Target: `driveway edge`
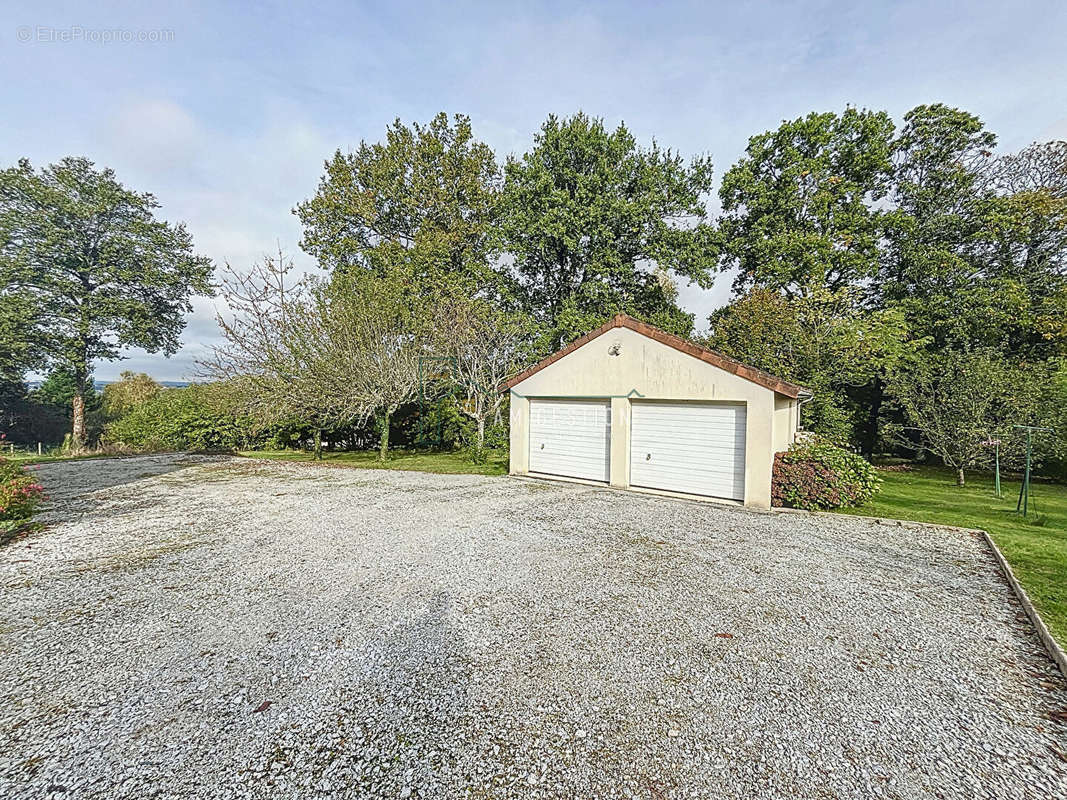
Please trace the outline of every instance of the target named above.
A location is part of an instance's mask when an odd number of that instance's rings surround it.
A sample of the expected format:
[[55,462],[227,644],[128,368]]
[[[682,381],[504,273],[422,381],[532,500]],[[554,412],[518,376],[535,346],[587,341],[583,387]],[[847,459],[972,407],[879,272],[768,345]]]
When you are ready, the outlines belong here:
[[1003,573],[1037,632],[1049,655],[1058,667],[1062,675],[1067,679],[1067,655],[1050,633],[1039,613],[1031,601],[1027,593],[1017,579],[1011,567],[987,531],[979,530],[982,536],[998,563]]
[[1067,655],[1051,634],[1029,596],[1016,577],[1010,565],[987,531],[944,524],[830,512],[821,512],[777,507],[771,510],[780,513],[820,514],[867,520],[876,524],[918,528],[922,529],[939,528],[980,536],[993,556],[1004,576],[1034,627],[1046,651],[1058,668],[1062,676],[1067,680]]

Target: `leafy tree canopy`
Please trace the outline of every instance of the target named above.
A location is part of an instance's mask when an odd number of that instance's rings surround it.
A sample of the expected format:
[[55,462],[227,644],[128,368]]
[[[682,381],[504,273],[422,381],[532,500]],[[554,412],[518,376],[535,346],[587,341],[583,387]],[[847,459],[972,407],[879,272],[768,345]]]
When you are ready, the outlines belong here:
[[728,264],[738,267],[737,291],[753,285],[768,286],[792,295],[812,285],[822,285],[833,291],[870,277],[877,271],[881,215],[872,204],[886,195],[890,186],[893,122],[887,113],[848,108],[843,114],[816,113],[782,124],[779,128],[750,138],[746,154],[725,174],[720,192],[724,212],[721,223]]
[[[989,465],[993,455],[992,440],[1000,440],[1002,460],[1018,468],[1024,453],[1024,439],[1014,425],[1040,423],[1043,391],[1048,382],[1044,366],[1008,361],[993,349],[957,350],[948,349],[934,355],[926,354],[895,374],[889,388],[905,414],[905,427],[894,433],[899,443],[907,447],[930,448],[946,465],[956,469],[958,485],[965,483],[965,470]],[[908,426],[922,434],[919,444],[906,433]]]
[[496,246],[494,225],[497,217],[501,176],[492,149],[474,138],[469,118],[458,114],[451,120],[441,112],[429,124],[408,126],[396,119],[381,143],[362,142],[356,151],[345,154],[338,150],[327,164],[316,195],[294,209],[304,226],[302,248],[332,270],[367,270],[383,275],[402,266],[420,279],[434,282],[459,280],[470,290],[500,293],[500,276],[492,265]]
[[120,380],[105,385],[101,393],[101,401],[102,409],[108,417],[115,418],[126,414],[150,401],[162,391],[162,387],[148,375],[127,370],[121,373]]
[[680,156],[653,143],[650,148],[641,148],[624,124],[609,132],[601,120],[580,113],[564,120],[551,115],[536,136],[533,149],[522,157],[507,160],[502,228],[506,249],[512,254],[525,305],[549,331],[553,346],[570,340],[623,310],[678,334],[689,335],[693,317],[680,310],[674,300],[672,283],[664,281],[665,269],[709,287],[718,255],[712,226],[707,221],[703,197],[711,187],[711,160],[701,156],[687,165]]
[[42,348],[43,340],[37,327],[37,317],[36,304],[26,292],[7,292],[0,288],[0,406],[23,396],[25,390],[24,377],[27,371],[41,363],[43,356]]
[[897,312],[866,312],[857,302],[857,291],[845,288],[835,292],[816,286],[791,299],[767,287],[756,289],[712,314],[707,345],[732,357],[812,389],[814,398],[806,406],[806,427],[834,441],[842,442],[856,439],[855,393],[879,375],[896,367],[915,344],[908,342],[902,316]]
[[[810,326],[797,326],[789,303],[747,291],[758,288],[789,299],[848,289],[850,314],[830,314],[828,318],[896,325],[908,352],[940,359],[954,353],[994,352],[1015,363],[1035,363],[1064,355],[1067,342],[1067,143],[1034,144],[1018,153],[995,157],[996,138],[975,115],[939,103],[911,109],[897,132],[886,113],[848,109],[842,114],[812,114],[752,138],[745,156],[727,172],[722,185],[724,264],[738,268],[737,301],[711,320],[719,348],[818,389],[826,396],[805,406],[810,424],[832,428],[830,409],[843,410],[866,452],[875,452],[883,414],[900,423],[903,410],[885,384],[894,369],[893,386],[899,389],[910,366],[869,361],[868,383],[859,389],[855,355],[846,347],[825,349]],[[796,363],[775,364],[766,349],[782,346],[806,352],[819,367],[797,370]],[[923,358],[908,363],[918,368]]]

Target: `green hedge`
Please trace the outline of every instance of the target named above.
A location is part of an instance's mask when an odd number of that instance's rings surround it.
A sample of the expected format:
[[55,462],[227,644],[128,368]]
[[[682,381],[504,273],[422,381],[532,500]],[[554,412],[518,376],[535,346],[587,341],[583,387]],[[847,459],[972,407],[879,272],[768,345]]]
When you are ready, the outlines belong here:
[[227,450],[248,448],[258,443],[250,419],[227,412],[210,385],[194,385],[182,388],[164,390],[148,401],[134,408],[107,426],[104,437],[108,443],[143,451]]

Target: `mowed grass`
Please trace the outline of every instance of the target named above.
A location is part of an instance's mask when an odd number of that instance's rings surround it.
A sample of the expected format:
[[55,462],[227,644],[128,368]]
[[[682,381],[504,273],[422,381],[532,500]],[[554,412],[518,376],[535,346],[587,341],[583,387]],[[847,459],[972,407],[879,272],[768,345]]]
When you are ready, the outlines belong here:
[[1053,634],[1062,645],[1067,646],[1067,486],[1033,482],[1029,519],[1015,512],[1020,489],[1020,481],[1002,481],[1002,499],[995,498],[992,475],[972,472],[965,487],[957,487],[951,471],[935,468],[917,467],[908,472],[880,472],[884,486],[872,502],[860,508],[841,510],[846,513],[946,524],[987,530],[1008,561]]
[[[487,461],[482,464],[472,462],[468,455],[462,452],[445,452],[393,450],[386,461],[380,461],[376,451],[323,452],[323,462],[363,468],[402,470],[450,474],[468,473],[493,476],[506,474],[508,470],[508,458],[506,453],[490,452]],[[290,461],[314,461],[313,453],[293,450],[280,451],[243,451],[238,454],[243,457]]]
[[112,454],[89,452],[78,454],[67,454],[56,452],[46,452],[40,455],[34,452],[24,452],[18,451],[11,453],[5,451],[0,453],[0,458],[25,465],[64,461],[112,458],[129,457]]

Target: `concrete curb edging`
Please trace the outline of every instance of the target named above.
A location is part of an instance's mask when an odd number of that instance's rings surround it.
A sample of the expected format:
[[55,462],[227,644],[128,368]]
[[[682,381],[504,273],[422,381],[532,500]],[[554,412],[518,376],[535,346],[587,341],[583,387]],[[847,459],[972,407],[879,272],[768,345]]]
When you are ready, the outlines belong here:
[[1027,593],[1016,578],[1012,569],[989,534],[983,530],[979,530],[982,536],[999,565],[1002,572],[1016,595],[1026,614],[1034,626],[1040,639],[1049,655],[1058,667],[1062,675],[1067,679],[1067,655],[1052,636],[1039,613],[1033,605]]

